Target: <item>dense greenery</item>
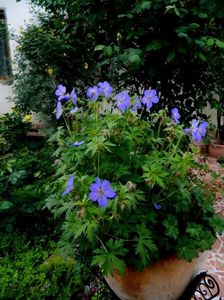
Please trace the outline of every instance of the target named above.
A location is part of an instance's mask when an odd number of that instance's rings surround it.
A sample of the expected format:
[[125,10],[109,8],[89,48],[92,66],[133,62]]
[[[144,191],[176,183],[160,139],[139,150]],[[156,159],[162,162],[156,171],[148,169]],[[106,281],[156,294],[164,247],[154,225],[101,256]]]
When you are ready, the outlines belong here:
[[73,299],[91,299],[93,300],[112,299],[104,283],[97,281],[97,274],[94,270],[87,266],[82,261],[69,257],[66,258],[58,254],[57,246],[55,242],[49,240],[46,235],[36,236],[31,244],[25,235],[21,235],[18,231],[10,235],[1,235],[0,244],[0,257],[1,261],[0,268],[0,300],[32,300],[41,299],[39,300],[50,299],[64,300]]
[[[103,78],[115,83],[120,87],[128,85],[137,90],[141,84],[145,87],[157,88],[161,94],[161,106],[179,106],[183,114],[189,118],[195,111],[200,111],[211,96],[211,92],[215,90],[216,81],[210,69],[214,66],[213,58],[222,58],[224,47],[223,37],[224,5],[222,0],[201,1],[187,0],[180,1],[174,0],[155,0],[151,1],[141,0],[121,1],[101,0],[76,1],[70,0],[33,0],[32,2],[46,10],[46,14],[41,14],[40,22],[29,26],[20,39],[20,56],[19,61],[20,67],[16,88],[18,95],[16,103],[24,109],[43,109],[48,112],[52,110],[54,80],[62,82],[71,88],[73,84],[80,87],[90,84],[96,78]],[[223,59],[219,59],[219,64],[223,65]]]
[[1,128],[1,139],[2,143],[0,161],[0,207],[1,221],[0,228],[11,232],[14,226],[21,228],[30,233],[38,227],[39,231],[48,229],[49,224],[46,220],[51,217],[47,210],[43,210],[44,204],[44,198],[48,195],[47,186],[54,171],[52,157],[52,146],[47,145],[45,137],[36,137],[26,136],[30,127],[30,123],[23,122],[23,117],[18,113],[13,113],[0,116]]
[[[188,141],[183,129],[183,125],[178,125],[181,116],[174,110],[171,119],[163,109],[157,114],[153,114],[136,95],[130,98],[127,93],[119,93],[115,98],[111,93],[111,89],[107,83],[103,83],[105,90],[97,87],[88,90],[89,100],[78,98],[76,103],[79,108],[86,103],[88,109],[84,110],[80,109],[71,117],[71,101],[67,101],[63,106],[63,116],[67,119],[68,133],[62,127],[51,137],[52,141],[58,140],[58,148],[55,153],[58,160],[56,176],[52,188],[53,192],[47,200],[47,207],[53,211],[60,220],[64,219],[63,229],[64,233],[61,244],[64,253],[72,254],[71,249],[75,249],[95,264],[99,264],[105,274],[116,269],[123,273],[125,266],[134,266],[136,270],[141,270],[160,258],[175,253],[181,258],[189,260],[197,256],[199,251],[204,251],[211,247],[216,238],[216,231],[221,232],[224,226],[223,221],[216,216],[212,204],[214,200],[214,194],[209,184],[193,172],[197,172],[204,167],[196,163],[188,145]],[[193,138],[197,141],[203,137],[202,128],[207,122],[197,128],[199,121],[195,121],[190,129],[184,130],[192,133]],[[144,91],[146,101],[157,103],[158,99],[153,90]],[[111,98],[106,100],[102,94],[105,93]],[[138,112],[132,110],[138,105]],[[57,110],[62,111],[59,104]]]
[[54,175],[54,163],[52,156],[54,149],[54,143],[47,144],[47,137],[35,137],[26,135],[31,125],[24,120],[30,119],[17,111],[0,116],[1,127],[0,132],[1,141],[0,156],[0,216],[1,220],[0,229],[0,300],[39,299],[90,299],[94,300],[111,299],[110,292],[100,276],[97,269],[90,268],[83,257],[65,257],[59,254],[57,242],[60,236],[59,226],[61,221],[54,222],[52,214],[45,208],[45,198],[50,195],[51,191],[49,187]]

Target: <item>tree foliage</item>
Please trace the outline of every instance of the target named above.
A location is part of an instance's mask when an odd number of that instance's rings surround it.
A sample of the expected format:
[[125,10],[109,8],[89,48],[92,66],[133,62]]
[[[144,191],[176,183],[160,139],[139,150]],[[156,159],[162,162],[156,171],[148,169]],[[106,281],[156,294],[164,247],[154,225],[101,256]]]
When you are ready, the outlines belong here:
[[[161,103],[162,107],[178,105],[189,116],[195,110],[200,111],[215,90],[216,80],[212,72],[213,57],[222,57],[224,46],[223,37],[224,5],[221,0],[204,1],[182,0],[154,0],[150,1],[142,0],[119,1],[105,0],[98,1],[94,0],[83,1],[79,0],[32,0],[34,4],[45,9],[46,13],[41,14],[40,22],[27,28],[20,40],[22,64],[28,64],[19,71],[17,88],[20,93],[21,89],[18,85],[22,82],[23,91],[17,100],[18,104],[37,110],[43,107],[52,109],[53,89],[46,87],[46,82],[49,82],[48,67],[53,69],[53,82],[61,82],[70,87],[75,83],[78,87],[100,78],[115,83],[120,87],[130,85],[134,90],[141,85],[146,88],[150,87],[158,89],[162,99]],[[32,96],[24,86],[30,86],[34,84]]]

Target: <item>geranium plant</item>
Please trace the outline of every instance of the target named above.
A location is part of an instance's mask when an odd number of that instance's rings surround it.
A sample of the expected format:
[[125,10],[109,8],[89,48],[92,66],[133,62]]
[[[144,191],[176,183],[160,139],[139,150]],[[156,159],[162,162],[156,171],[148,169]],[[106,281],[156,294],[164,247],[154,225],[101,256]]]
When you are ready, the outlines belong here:
[[114,95],[112,86],[107,82],[101,82],[87,90],[87,99],[82,99],[77,96],[75,89],[69,94],[64,86],[59,85],[56,92],[57,99],[56,118],[65,118],[68,131],[60,127],[50,141],[58,141],[59,146],[56,152],[57,171],[52,194],[47,200],[47,206],[58,216],[64,216],[62,242],[63,249],[85,257],[92,263],[100,266],[105,275],[116,270],[123,273],[126,266],[132,266],[137,270],[141,270],[160,258],[174,254],[189,261],[200,253],[210,248],[215,240],[217,231],[221,231],[224,223],[215,214],[213,207],[214,194],[210,190],[209,185],[197,176],[195,170],[203,168],[195,159],[194,150],[191,140],[201,141],[206,132],[207,123],[195,119],[189,128],[181,124],[181,116],[177,107],[168,112],[162,110],[157,113],[151,112],[159,100],[156,90],[145,90],[142,96],[135,95],[130,96],[127,90]]

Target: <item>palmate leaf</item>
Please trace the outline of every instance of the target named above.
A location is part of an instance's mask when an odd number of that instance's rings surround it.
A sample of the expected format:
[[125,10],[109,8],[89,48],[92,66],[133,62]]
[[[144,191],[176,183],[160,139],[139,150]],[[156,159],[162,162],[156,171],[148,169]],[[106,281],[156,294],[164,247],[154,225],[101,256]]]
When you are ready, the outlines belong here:
[[67,218],[66,222],[64,223],[63,228],[65,232],[69,233],[70,237],[72,236],[76,239],[82,236],[83,235],[87,238],[89,242],[94,242],[96,239],[96,234],[99,228],[99,224],[96,221],[92,220],[85,219],[85,223],[81,218],[78,218],[75,214],[71,213]]
[[107,275],[111,274],[115,271],[119,271],[123,275],[125,271],[125,265],[124,261],[120,258],[118,256],[122,257],[126,254],[127,250],[124,246],[122,241],[120,240],[116,240],[110,239],[106,244],[105,246],[101,248],[94,251],[95,256],[93,257],[92,264],[94,265],[98,265],[102,268],[103,275]]
[[167,172],[161,164],[158,161],[154,163],[147,164],[142,167],[144,172],[143,173],[143,177],[144,179],[148,185],[154,187],[152,186],[157,185],[163,188],[165,187],[166,179],[168,174]]
[[180,237],[178,240],[177,254],[178,258],[183,259],[185,259],[190,262],[193,258],[198,257],[199,250],[198,252],[196,245],[197,242],[192,239],[185,236],[184,237]]
[[165,234],[170,237],[176,239],[177,239],[179,235],[179,231],[178,222],[175,216],[171,215],[168,215],[166,219],[163,222],[163,224],[165,228]]
[[157,254],[158,250],[151,237],[151,232],[146,228],[144,224],[142,224],[137,226],[136,231],[138,235],[139,236],[135,238],[136,243],[135,244],[135,253],[139,256],[141,263],[142,267],[144,267],[148,265],[150,261],[150,257],[154,257],[158,255]]

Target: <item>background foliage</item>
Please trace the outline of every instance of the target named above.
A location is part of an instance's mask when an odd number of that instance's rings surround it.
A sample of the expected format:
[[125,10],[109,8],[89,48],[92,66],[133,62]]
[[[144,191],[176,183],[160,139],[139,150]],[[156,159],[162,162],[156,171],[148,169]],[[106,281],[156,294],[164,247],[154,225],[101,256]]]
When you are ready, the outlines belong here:
[[[20,39],[20,54],[19,63],[22,67],[18,75],[16,89],[18,93],[17,102],[24,110],[29,109],[52,111],[54,82],[62,82],[70,88],[74,85],[79,86],[91,83],[98,78],[104,79],[117,84],[117,86],[128,85],[135,89],[141,85],[156,88],[160,91],[163,100],[161,106],[179,106],[188,117],[194,110],[200,111],[215,89],[216,81],[211,70],[214,64],[213,57],[219,58],[223,53],[224,46],[223,37],[223,27],[224,15],[223,4],[221,0],[204,1],[182,0],[158,0],[150,1],[142,0],[120,1],[105,0],[101,1],[91,0],[86,1],[58,0],[32,0],[34,4],[45,9],[46,13],[40,15],[40,19],[38,23],[29,26]],[[53,70],[53,75],[48,75],[49,68]],[[223,65],[223,59],[219,61]]]

